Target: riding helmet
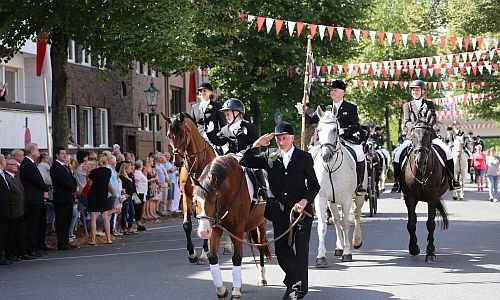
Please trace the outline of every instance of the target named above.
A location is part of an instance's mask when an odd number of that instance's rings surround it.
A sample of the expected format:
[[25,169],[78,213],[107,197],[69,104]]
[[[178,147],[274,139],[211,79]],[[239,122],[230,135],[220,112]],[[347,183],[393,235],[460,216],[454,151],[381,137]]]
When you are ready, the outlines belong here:
[[334,80],[331,85],[331,89],[335,89],[335,88],[344,90],[345,92],[347,84],[344,81],[340,80]]
[[412,82],[411,83],[409,87],[412,88],[418,87],[424,90],[426,90],[426,85],[424,81],[420,80],[416,80]]
[[203,84],[202,82],[198,88],[198,90],[200,90],[204,89],[209,90],[213,92],[213,87],[210,83],[206,82],[203,82]]
[[293,128],[291,124],[285,121],[282,121],[276,125],[274,133],[276,134],[274,135],[282,135],[284,134],[293,135]]
[[241,113],[243,116],[245,113],[245,107],[242,101],[236,98],[231,98],[226,101],[225,102],[220,110],[221,111],[237,111]]

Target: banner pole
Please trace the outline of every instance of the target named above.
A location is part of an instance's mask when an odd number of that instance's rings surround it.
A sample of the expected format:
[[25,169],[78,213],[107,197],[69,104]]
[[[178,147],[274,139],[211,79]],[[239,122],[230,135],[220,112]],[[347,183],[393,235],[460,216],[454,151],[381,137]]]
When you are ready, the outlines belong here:
[[311,81],[310,77],[312,72],[313,72],[312,67],[312,36],[308,35],[308,41],[306,57],[306,63],[304,83],[303,100],[302,98],[303,109],[302,116],[301,135],[300,146],[303,151],[305,148],[305,136],[306,118],[306,114],[307,104],[309,101],[309,93]]
[[47,142],[47,146],[49,157],[53,157],[52,148],[52,143],[50,126],[49,119],[49,111],[48,94],[47,79],[44,75],[43,79],[44,99],[44,108],[45,118],[46,128]]

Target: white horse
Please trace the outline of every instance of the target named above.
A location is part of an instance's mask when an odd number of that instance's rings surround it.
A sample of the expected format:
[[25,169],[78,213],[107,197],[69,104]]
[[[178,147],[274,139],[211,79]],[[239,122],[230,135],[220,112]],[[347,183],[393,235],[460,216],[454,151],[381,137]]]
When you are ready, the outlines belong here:
[[[339,125],[335,114],[330,111],[324,112],[318,107],[317,112],[320,119],[317,129],[319,145],[312,147],[309,151],[314,159],[314,168],[321,188],[315,199],[315,209],[318,220],[318,233],[319,239],[318,254],[316,260],[316,267],[327,266],[325,242],[325,237],[327,230],[327,215],[326,211],[327,205],[333,215],[337,238],[335,252],[335,256],[342,256],[342,261],[352,261],[352,254],[349,239],[350,224],[349,215],[355,196],[354,207],[355,230],[352,243],[357,250],[362,244],[361,229],[360,225],[361,209],[364,202],[364,195],[356,196],[355,192],[357,184],[356,175],[356,163],[354,158],[340,141],[339,132]],[[339,205],[342,209],[342,226],[340,220]],[[366,175],[364,184],[366,188]]]
[[[457,135],[453,141],[453,149],[452,154],[453,152],[454,170],[454,178],[460,181],[460,200],[464,200],[464,182],[466,175],[468,171],[468,163],[467,156],[464,150],[464,139],[462,135]],[[456,200],[458,199],[458,190],[455,189],[453,192],[453,199]]]
[[385,149],[381,148],[376,150],[377,153],[381,156],[384,161],[382,165],[381,176],[380,174],[379,183],[379,191],[381,192],[385,191],[385,181],[386,183],[389,167],[389,165],[391,161],[389,152]]

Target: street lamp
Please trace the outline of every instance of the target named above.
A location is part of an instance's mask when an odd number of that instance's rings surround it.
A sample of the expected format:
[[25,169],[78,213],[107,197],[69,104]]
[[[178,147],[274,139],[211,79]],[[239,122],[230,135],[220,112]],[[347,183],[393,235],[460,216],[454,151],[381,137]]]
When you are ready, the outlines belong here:
[[149,87],[145,92],[144,90],[146,97],[147,101],[147,105],[148,105],[151,111],[152,117],[152,128],[153,140],[153,155],[156,154],[156,138],[155,134],[156,120],[156,114],[157,98],[159,91],[154,85],[153,81],[152,79]]

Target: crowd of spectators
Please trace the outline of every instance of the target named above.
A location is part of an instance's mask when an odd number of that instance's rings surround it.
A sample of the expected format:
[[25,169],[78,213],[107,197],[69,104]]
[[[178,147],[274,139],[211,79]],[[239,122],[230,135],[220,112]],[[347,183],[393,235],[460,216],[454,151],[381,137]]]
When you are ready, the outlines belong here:
[[96,236],[104,236],[106,245],[113,243],[113,236],[131,235],[147,230],[145,220],[180,214],[180,195],[178,171],[171,161],[171,156],[169,152],[153,154],[143,159],[136,159],[134,154],[129,152],[121,153],[120,146],[115,144],[112,151],[104,151],[99,154],[81,149],[77,150],[76,155],[68,155],[65,148],[56,149],[56,156],[52,162],[47,153],[39,153],[37,144],[29,144],[24,151],[20,149],[13,150],[9,156],[0,155],[0,265],[6,265],[19,260],[29,260],[44,256],[50,248],[47,244],[47,236],[57,234],[57,250],[66,250],[75,248],[75,230],[85,232],[88,246],[97,246]]

